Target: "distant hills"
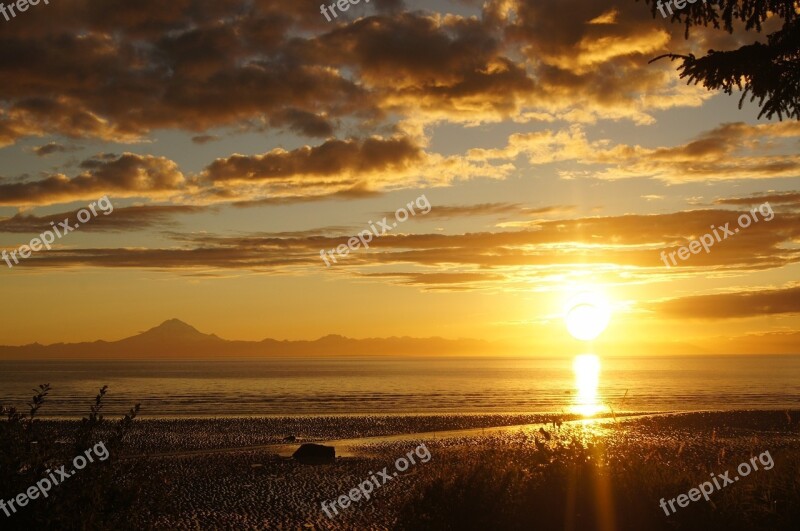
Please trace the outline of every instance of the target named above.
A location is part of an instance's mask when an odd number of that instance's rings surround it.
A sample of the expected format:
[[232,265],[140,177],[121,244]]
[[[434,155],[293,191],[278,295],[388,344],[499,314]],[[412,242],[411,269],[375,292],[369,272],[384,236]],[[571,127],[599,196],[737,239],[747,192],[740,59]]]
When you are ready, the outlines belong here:
[[[216,360],[265,359],[279,357],[396,356],[542,356],[546,357],[572,355],[583,352],[586,346],[569,338],[538,338],[551,341],[533,345],[523,345],[468,339],[419,338],[403,337],[354,339],[336,335],[329,335],[313,341],[281,341],[270,339],[259,341],[240,341],[223,339],[214,334],[206,334],[177,319],[171,319],[149,330],[118,341],[100,341],[68,344],[60,343],[49,345],[0,346],[0,360]],[[599,342],[589,350],[601,356],[658,356],[724,354],[771,354],[798,353],[800,332],[775,332],[709,340],[697,344],[681,343],[668,341],[635,342],[625,339],[613,342]]]
[[405,356],[470,355],[490,353],[489,342],[475,340],[450,340],[439,338],[407,338],[352,339],[336,335],[329,335],[313,341],[281,341],[270,339],[259,341],[241,341],[225,340],[213,334],[206,334],[177,319],[171,319],[143,333],[114,342],[100,341],[69,344],[60,343],[49,345],[33,344],[21,346],[0,346],[0,359],[10,360],[83,359],[87,360],[130,359],[135,360],[184,359],[251,359],[276,357],[401,355]]

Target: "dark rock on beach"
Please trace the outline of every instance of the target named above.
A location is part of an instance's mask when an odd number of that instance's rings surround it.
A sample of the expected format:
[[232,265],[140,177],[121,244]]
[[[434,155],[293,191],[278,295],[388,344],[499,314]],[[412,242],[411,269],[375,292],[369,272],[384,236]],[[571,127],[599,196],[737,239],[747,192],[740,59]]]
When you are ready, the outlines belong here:
[[326,464],[335,462],[335,448],[327,446],[309,443],[300,446],[297,451],[293,454],[293,458],[303,464]]

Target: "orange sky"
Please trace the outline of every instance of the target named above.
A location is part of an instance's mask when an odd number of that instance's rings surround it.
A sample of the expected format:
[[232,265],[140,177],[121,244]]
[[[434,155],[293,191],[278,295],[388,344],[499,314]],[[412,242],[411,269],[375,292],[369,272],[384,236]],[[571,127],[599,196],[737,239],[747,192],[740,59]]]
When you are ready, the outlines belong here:
[[[313,1],[138,2],[134,4],[62,0],[2,24],[5,54],[0,59],[0,245],[8,253],[107,194],[115,211],[97,217],[11,269],[0,261],[0,287],[5,299],[0,321],[0,345],[120,339],[174,317],[229,339],[312,339],[332,333],[358,338],[400,336],[486,339],[540,351],[568,353],[583,346],[568,337],[560,317],[569,294],[589,288],[605,293],[614,309],[611,325],[595,347],[634,354],[666,350],[796,352],[800,292],[797,263],[800,238],[800,123],[757,120],[758,106],[683,83],[668,60],[647,64],[657,54],[727,49],[765,36],[693,28],[686,40],[683,27],[653,16],[648,5],[635,1],[561,0],[418,3],[386,0],[353,6],[344,18],[328,23]],[[327,269],[319,251],[333,248],[424,194],[431,206]],[[728,223],[734,229],[740,214],[768,201],[773,214],[669,269],[660,257]]]

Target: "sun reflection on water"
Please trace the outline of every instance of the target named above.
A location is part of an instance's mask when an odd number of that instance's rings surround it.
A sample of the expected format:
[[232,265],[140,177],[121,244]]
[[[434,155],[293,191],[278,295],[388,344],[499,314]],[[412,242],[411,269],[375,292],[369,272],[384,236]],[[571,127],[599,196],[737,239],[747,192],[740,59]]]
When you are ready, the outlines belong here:
[[590,417],[606,410],[606,407],[598,401],[598,392],[600,369],[600,362],[598,356],[591,354],[584,354],[576,357],[573,362],[573,370],[575,374],[575,379],[577,391],[575,398],[575,402],[571,407],[572,412],[586,417]]

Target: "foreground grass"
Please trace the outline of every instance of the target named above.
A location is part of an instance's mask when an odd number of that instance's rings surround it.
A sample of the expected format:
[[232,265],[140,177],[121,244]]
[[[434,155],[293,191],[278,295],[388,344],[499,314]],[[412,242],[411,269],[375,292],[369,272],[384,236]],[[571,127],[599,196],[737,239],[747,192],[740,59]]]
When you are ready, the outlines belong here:
[[[514,441],[496,441],[470,449],[461,448],[439,449],[440,466],[422,489],[401,509],[396,530],[476,530],[480,529],[585,531],[640,530],[797,530],[800,519],[800,452],[797,423],[779,413],[774,413],[760,429],[773,430],[767,443],[740,414],[741,427],[706,422],[696,426],[673,426],[657,421],[651,426],[639,424],[632,431],[621,430],[607,437],[580,433],[520,432]],[[668,516],[659,505],[660,498],[673,499],[728,469],[733,480],[738,465],[768,450],[775,464],[771,470],[761,469],[711,494],[710,501],[698,500]],[[779,426],[785,436],[774,437],[774,429]]]

